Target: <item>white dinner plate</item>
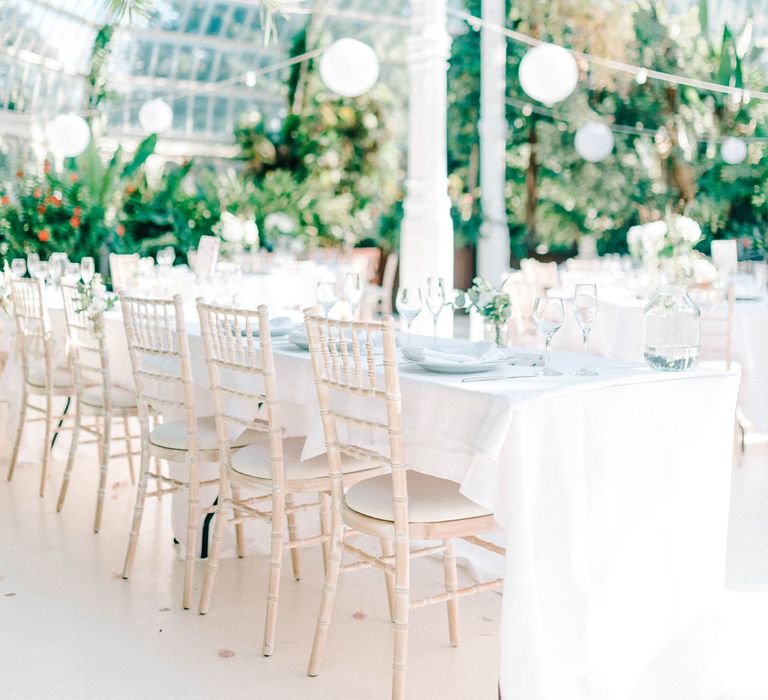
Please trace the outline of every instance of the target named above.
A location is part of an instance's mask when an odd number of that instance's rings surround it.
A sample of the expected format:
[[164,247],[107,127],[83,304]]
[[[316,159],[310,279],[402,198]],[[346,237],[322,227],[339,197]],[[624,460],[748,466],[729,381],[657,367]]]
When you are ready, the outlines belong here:
[[443,361],[436,359],[427,359],[412,363],[429,372],[447,374],[473,374],[485,372],[501,368],[509,363],[505,360],[495,361],[459,362]]
[[297,347],[305,351],[309,351],[308,338],[304,329],[296,329],[288,332],[287,337],[288,340]]

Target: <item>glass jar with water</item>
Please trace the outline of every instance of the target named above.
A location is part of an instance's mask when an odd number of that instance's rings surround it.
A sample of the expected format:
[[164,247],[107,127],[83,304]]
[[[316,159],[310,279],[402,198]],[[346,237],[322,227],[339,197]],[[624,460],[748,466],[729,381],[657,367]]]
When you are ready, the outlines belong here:
[[644,356],[647,363],[652,369],[668,371],[680,371],[694,368],[698,362],[700,350],[701,316],[699,309],[687,294],[686,287],[681,285],[661,286],[644,309]]

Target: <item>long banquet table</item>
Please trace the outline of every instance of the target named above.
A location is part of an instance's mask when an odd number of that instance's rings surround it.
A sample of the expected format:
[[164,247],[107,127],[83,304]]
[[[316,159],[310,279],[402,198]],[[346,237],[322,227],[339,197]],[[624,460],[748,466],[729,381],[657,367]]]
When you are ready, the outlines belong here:
[[[591,357],[588,363],[599,370],[598,377],[526,377],[467,383],[459,376],[430,374],[414,367],[400,366],[407,460],[411,468],[458,481],[464,494],[492,510],[506,533],[505,586],[500,627],[502,696],[511,700],[674,700],[717,696],[709,655],[714,638],[724,573],[734,415],[739,373],[703,368],[684,374],[654,373],[640,366]],[[323,450],[308,353],[275,340],[276,365],[285,425],[291,434],[306,435],[305,458]],[[187,315],[199,413],[212,411],[199,332],[192,306]],[[112,311],[107,318],[114,381],[130,386],[131,380],[120,316]],[[10,356],[3,375],[4,393],[13,405],[13,388],[18,386],[18,363]],[[553,363],[566,372],[582,363],[580,355],[554,354]],[[60,312],[52,311],[55,325],[61,326]]]

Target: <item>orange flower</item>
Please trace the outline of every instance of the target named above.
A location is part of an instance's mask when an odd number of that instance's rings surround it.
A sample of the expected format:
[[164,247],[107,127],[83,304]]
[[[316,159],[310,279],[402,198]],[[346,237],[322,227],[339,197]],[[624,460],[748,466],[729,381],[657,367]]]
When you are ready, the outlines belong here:
[[70,222],[69,222],[72,227],[76,229],[79,228],[80,224],[80,220],[77,216],[73,216],[70,220]]
[[47,208],[43,205],[39,205],[37,208],[38,213],[42,215],[45,213],[46,209]]
[[79,179],[77,174],[75,173],[71,173],[70,175],[70,179],[72,183],[76,183],[78,180]]
[[24,171],[21,169],[19,169],[16,173],[16,177],[19,178],[23,178],[24,176]]
[[125,226],[122,224],[118,224],[116,228],[116,232],[117,236],[122,238],[125,234]]
[[133,185],[129,185],[125,188],[125,192],[128,194],[133,194],[136,190],[136,186]]
[[10,203],[10,199],[9,195],[5,194],[0,200],[0,204],[4,206],[6,206]]
[[40,198],[42,193],[40,188],[38,186],[33,192],[33,197],[38,198]]
[[46,242],[50,240],[50,232],[48,228],[44,228],[39,231],[37,235],[38,239],[42,242]]
[[79,206],[75,206],[73,210],[73,213],[75,217],[80,217],[82,212],[81,208]]
[[45,174],[49,174],[51,171],[51,166],[50,162],[46,159],[44,162],[43,170]]

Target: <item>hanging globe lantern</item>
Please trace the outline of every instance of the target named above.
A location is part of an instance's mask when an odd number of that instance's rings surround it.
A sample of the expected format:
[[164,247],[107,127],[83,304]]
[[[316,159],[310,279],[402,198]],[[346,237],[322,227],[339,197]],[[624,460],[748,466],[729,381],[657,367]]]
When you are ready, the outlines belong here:
[[735,137],[729,137],[722,142],[720,150],[721,156],[724,161],[729,164],[737,164],[743,162],[747,156],[747,145],[741,138]]
[[599,122],[587,122],[580,127],[576,132],[574,141],[574,145],[577,152],[582,158],[590,162],[599,162],[605,159],[613,151],[614,143],[613,133],[607,125]]
[[173,109],[167,102],[159,98],[155,98],[144,103],[139,110],[138,118],[142,129],[150,133],[163,133],[171,128],[173,121]]
[[532,48],[524,55],[519,67],[519,78],[522,89],[530,97],[547,105],[552,105],[566,99],[576,88],[578,81],[578,67],[572,54],[564,48],[554,44],[542,43]]
[[45,130],[46,137],[52,150],[60,153],[67,157],[76,157],[85,151],[91,139],[91,134],[89,125],[82,117],[74,113],[60,114],[49,122]]
[[333,43],[321,56],[319,68],[321,77],[325,85],[334,92],[344,97],[357,97],[369,91],[378,80],[380,69],[378,57],[371,47],[364,43],[350,38],[343,38]]

